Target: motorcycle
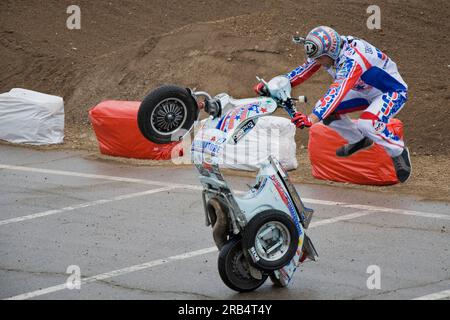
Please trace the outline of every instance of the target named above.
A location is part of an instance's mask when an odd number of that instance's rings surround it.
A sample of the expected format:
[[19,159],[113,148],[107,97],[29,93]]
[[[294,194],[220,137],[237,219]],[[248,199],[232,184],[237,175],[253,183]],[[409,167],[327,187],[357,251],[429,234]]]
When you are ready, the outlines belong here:
[[199,173],[199,180],[203,187],[202,196],[206,226],[212,226],[214,241],[219,250],[218,268],[221,279],[230,288],[239,292],[246,292],[256,290],[269,278],[277,286],[285,287],[290,283],[298,266],[307,259],[316,261],[317,253],[311,240],[305,232],[311,221],[314,211],[305,207],[287,173],[275,157],[270,156],[262,163],[254,185],[249,187],[248,191],[238,197],[220,171],[222,151],[226,144],[235,144],[242,140],[256,125],[259,118],[273,114],[278,108],[283,108],[292,118],[296,111],[296,102],[306,102],[306,97],[292,98],[290,80],[284,76],[278,76],[267,82],[258,78],[265,86],[266,96],[244,99],[235,99],[225,93],[212,97],[206,92],[173,86],[163,86],[151,92],[141,104],[138,114],[139,127],[144,136],[155,143],[165,143],[183,139],[193,129],[195,120],[199,120],[199,113],[201,108],[210,116],[201,122],[191,146],[191,159]]

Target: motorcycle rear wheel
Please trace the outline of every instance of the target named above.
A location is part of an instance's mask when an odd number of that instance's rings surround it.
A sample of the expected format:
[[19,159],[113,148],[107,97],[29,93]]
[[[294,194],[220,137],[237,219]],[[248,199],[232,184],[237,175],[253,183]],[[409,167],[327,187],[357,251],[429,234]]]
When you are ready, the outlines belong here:
[[290,263],[290,262],[295,255],[298,248],[298,243],[299,233],[295,224],[291,217],[281,211],[271,209],[259,213],[250,220],[246,226],[242,236],[244,249],[249,251],[256,259],[251,261],[252,265],[257,268],[264,271],[269,272],[280,269]]
[[220,276],[223,282],[231,289],[238,292],[248,292],[253,291],[260,287],[267,279],[268,275],[264,273],[262,275],[262,279],[257,279],[252,276],[249,271],[249,265],[244,255],[244,254],[240,237],[234,237],[225,244],[220,251],[218,261],[218,268]]

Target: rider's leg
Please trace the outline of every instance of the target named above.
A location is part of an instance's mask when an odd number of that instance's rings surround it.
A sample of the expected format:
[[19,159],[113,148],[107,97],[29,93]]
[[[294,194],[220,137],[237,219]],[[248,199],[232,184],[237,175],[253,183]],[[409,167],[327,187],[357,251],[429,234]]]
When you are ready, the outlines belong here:
[[364,136],[358,128],[356,123],[352,121],[348,115],[343,114],[339,115],[330,115],[330,119],[326,119],[322,122],[339,133],[344,139],[348,141],[349,145],[357,142],[364,138]]
[[346,114],[356,111],[365,109],[369,106],[369,102],[364,98],[366,97],[359,92],[354,90],[350,90],[338,106],[334,111],[332,115],[322,121],[325,125],[329,126],[338,132],[343,138],[347,140],[350,145],[357,142],[364,138],[362,134],[359,130],[357,126]]
[[386,93],[376,98],[366,111],[362,113],[361,117],[358,121],[358,127],[364,136],[383,146],[392,159],[396,172],[398,178],[400,182],[405,182],[410,177],[411,171],[411,165],[409,151],[405,146],[404,141],[393,132],[389,131],[387,128],[388,121],[397,114],[403,107],[407,99],[407,92],[393,92]]
[[361,115],[357,125],[361,133],[375,142],[383,146],[391,157],[399,156],[403,152],[404,146],[404,142],[395,133],[391,132],[387,129],[387,125],[390,119],[394,117],[403,107],[407,99],[407,95],[406,92],[394,92],[390,93],[386,93],[374,99],[372,103]]
[[366,109],[368,107],[369,103],[361,93],[351,90],[346,96],[336,109],[334,113],[327,118],[323,120],[324,124],[329,126],[338,132],[342,137],[348,141],[348,143],[336,151],[336,155],[342,157],[347,157],[356,152],[368,148],[374,143],[362,134],[357,125],[346,113],[348,113]]

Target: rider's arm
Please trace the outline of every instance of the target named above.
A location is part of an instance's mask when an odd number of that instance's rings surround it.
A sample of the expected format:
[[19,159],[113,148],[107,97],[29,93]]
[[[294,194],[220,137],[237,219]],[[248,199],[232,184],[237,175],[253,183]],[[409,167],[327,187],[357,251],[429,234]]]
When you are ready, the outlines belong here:
[[323,98],[317,102],[310,117],[313,123],[318,122],[328,117],[337,107],[346,95],[354,86],[363,73],[363,69],[358,62],[352,59],[347,59],[342,67],[337,72],[335,82],[331,85]]
[[290,78],[291,86],[293,87],[297,86],[302,83],[309,78],[317,71],[320,69],[321,65],[314,60],[309,60],[308,58],[308,61],[303,64],[290,72],[286,75]]

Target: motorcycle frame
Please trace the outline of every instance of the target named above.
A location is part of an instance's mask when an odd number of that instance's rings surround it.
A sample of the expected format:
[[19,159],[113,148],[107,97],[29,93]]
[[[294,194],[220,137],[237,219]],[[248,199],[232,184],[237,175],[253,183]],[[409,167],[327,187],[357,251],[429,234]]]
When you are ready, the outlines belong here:
[[[282,167],[277,160],[270,156],[262,166],[257,175],[256,185],[252,188],[242,197],[236,197],[221,173],[217,162],[212,161],[208,163],[204,161],[204,154],[202,153],[201,163],[194,163],[200,174],[199,178],[204,188],[202,195],[202,200],[204,208],[206,226],[210,226],[211,222],[207,208],[208,198],[217,197],[227,205],[230,223],[229,235],[234,235],[242,232],[251,218],[266,209],[278,209],[291,216],[299,231],[299,249],[303,250],[311,260],[316,260],[317,253],[311,241],[303,231],[308,228],[313,215],[313,210],[305,207],[294,186],[290,181],[287,173]],[[243,101],[250,103],[265,101],[269,107],[269,112],[250,117],[238,124],[231,131],[225,134],[225,139],[222,143],[228,142],[233,138],[235,144],[249,132],[241,132],[251,120],[254,125],[247,131],[251,131],[259,117],[271,115],[278,107],[284,108],[292,118],[296,111],[294,99],[290,98],[290,87],[288,92],[282,92],[283,100],[270,97],[234,100],[226,94],[217,95],[214,99],[231,102],[232,108],[222,110],[223,119],[232,111],[243,107],[232,103],[239,103]],[[293,204],[295,217],[288,205],[289,214],[286,209],[285,203],[279,200],[256,209],[251,212],[246,212],[245,200],[243,200],[246,196],[251,198],[252,194],[256,192],[256,196],[268,186],[266,182],[262,189],[254,187],[264,179],[269,179],[272,175],[281,186],[288,202]],[[290,271],[288,278],[282,276],[278,269],[274,272],[284,286],[289,283],[301,258],[297,255],[294,262],[284,268]],[[196,102],[198,97],[204,97],[208,99],[213,99],[207,92],[197,92],[190,90],[191,94],[195,97]],[[258,276],[258,270],[250,269],[251,273]],[[215,116],[211,115],[207,121],[213,122]],[[249,260],[249,255],[244,249],[244,253]],[[193,151],[197,136],[193,140]]]

